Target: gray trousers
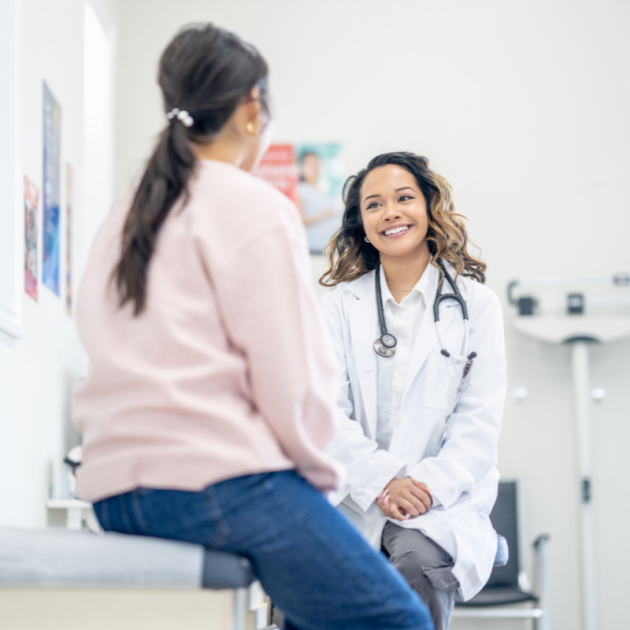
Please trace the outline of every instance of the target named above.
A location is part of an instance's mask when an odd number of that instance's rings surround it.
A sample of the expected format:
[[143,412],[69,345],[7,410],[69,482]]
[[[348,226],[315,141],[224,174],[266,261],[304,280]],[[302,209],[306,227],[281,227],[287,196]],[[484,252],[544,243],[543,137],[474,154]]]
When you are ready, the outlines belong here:
[[382,536],[382,547],[389,556],[389,560],[399,571],[428,607],[436,630],[447,630],[450,622],[454,606],[455,595],[459,586],[458,580],[452,575],[453,561],[451,556],[433,541],[417,530],[404,528],[387,521]]

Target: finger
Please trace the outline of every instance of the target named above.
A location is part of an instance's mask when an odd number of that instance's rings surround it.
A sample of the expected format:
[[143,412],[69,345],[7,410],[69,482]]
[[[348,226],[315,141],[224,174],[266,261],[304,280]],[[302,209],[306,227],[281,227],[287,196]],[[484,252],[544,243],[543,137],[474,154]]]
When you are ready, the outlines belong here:
[[416,516],[419,513],[423,513],[427,510],[422,500],[414,495],[414,492],[422,492],[416,488],[412,489],[402,490],[398,495],[398,498],[403,499],[407,501],[413,505],[417,513],[412,515]]
[[418,510],[420,514],[424,514],[430,509],[431,505],[431,501],[429,496],[427,495],[426,494],[424,500],[420,503],[422,503],[422,507]]
[[425,511],[424,506],[420,504],[423,510],[422,512],[421,512],[409,501],[401,497],[396,500],[396,504],[405,511],[408,515],[413,517],[417,516]]
[[426,483],[418,481],[414,479],[408,478],[409,482],[410,481],[412,486],[417,489],[430,495],[431,493],[429,488]]
[[388,502],[383,502],[381,506],[380,507],[382,514],[386,517],[393,518],[391,517],[395,518],[395,516],[392,512],[392,505]]
[[392,518],[394,518],[399,521],[404,521],[408,519],[407,515],[400,507],[393,503],[390,505],[389,516]]
[[430,495],[427,491],[422,490],[416,486],[411,486],[410,493],[419,501],[423,504],[425,511],[429,509],[432,505],[432,499]]
[[432,499],[432,494],[429,488],[424,482],[420,482],[413,479],[411,480],[413,483],[414,487],[419,488],[421,491],[426,492]]
[[[423,514],[427,512],[430,506],[426,505],[430,502],[426,494],[423,498],[419,498],[410,492],[409,497],[403,497],[413,503],[417,510],[418,514]],[[416,489],[416,492],[420,492],[420,491]]]
[[388,510],[389,497],[390,496],[386,495],[384,497],[377,500],[377,504],[380,510],[384,513]]
[[411,477],[409,477],[410,480],[413,484],[415,486],[421,490],[423,490],[426,492],[430,491],[429,490],[429,486],[423,481],[419,481],[416,479],[411,479]]

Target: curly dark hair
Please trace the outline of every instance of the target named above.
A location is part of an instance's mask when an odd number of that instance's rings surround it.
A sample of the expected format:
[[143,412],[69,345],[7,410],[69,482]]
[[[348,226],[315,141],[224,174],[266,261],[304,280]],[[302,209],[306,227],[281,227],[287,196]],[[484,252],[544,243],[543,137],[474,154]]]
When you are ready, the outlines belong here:
[[345,207],[341,226],[326,249],[329,267],[319,280],[321,285],[331,287],[344,281],[351,281],[376,268],[379,262],[379,252],[372,244],[365,241],[365,233],[360,212],[360,191],[366,176],[374,169],[388,165],[395,165],[403,168],[413,175],[425,199],[428,214],[429,224],[426,240],[432,257],[432,264],[439,269],[438,260],[448,261],[453,267],[457,275],[471,278],[481,283],[485,282],[486,263],[468,254],[468,237],[463,216],[455,212],[451,185],[445,179],[430,169],[427,158],[408,152],[393,152],[376,156],[369,163],[367,167],[346,180],[343,191]]

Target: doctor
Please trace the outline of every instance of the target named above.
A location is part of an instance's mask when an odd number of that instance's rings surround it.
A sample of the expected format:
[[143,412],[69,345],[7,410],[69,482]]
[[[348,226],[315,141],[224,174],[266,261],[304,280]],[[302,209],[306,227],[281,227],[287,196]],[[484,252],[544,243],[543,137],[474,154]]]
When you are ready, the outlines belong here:
[[[348,469],[348,482],[332,499],[377,549],[381,547],[430,609],[437,630],[446,630],[450,621],[457,589],[466,601],[475,595],[489,579],[498,541],[488,516],[496,499],[499,474],[495,466],[506,384],[502,314],[497,296],[484,285],[486,264],[469,255],[466,229],[461,215],[456,215],[449,183],[430,169],[427,158],[402,152],[379,155],[346,184],[343,223],[328,248],[330,267],[319,282],[333,288],[323,296],[323,307],[340,371],[337,407],[338,434],[329,452]],[[455,293],[444,273],[454,280],[464,308],[454,298],[440,299],[437,322],[433,314],[437,293]],[[377,308],[379,284],[383,309],[381,319]],[[462,316],[467,309],[468,326]]]

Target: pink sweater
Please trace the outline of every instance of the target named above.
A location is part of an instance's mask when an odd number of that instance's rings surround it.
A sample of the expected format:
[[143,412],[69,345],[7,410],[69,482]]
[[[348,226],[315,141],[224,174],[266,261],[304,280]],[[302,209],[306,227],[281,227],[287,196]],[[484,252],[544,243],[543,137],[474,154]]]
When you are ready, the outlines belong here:
[[78,474],[78,494],[85,500],[94,501],[139,487],[197,490],[221,480],[259,472],[295,469],[315,486],[326,491],[337,487],[340,476],[335,464],[321,452],[332,436],[333,369],[311,279],[304,232],[295,206],[275,188],[227,163],[203,160],[190,186],[190,200],[184,208],[172,210],[161,230],[148,273],[147,307],[139,317],[132,317],[130,304],[119,310],[109,278],[120,253],[120,234],[133,197],[129,193],[116,205],[95,239],[78,295],[77,316],[81,338],[89,356],[89,375],[75,391],[73,417],[84,438],[84,460]]

